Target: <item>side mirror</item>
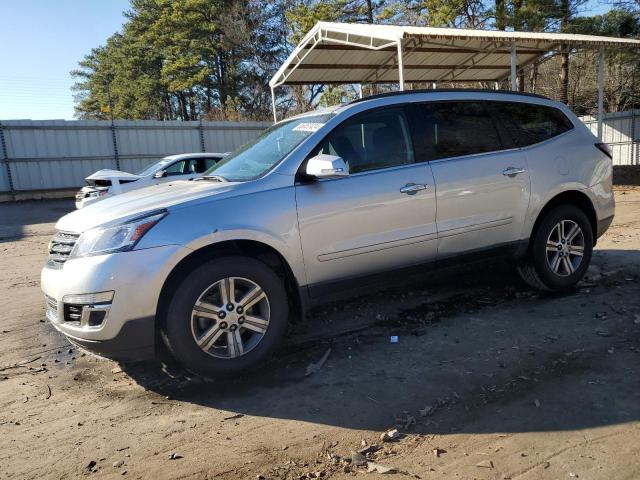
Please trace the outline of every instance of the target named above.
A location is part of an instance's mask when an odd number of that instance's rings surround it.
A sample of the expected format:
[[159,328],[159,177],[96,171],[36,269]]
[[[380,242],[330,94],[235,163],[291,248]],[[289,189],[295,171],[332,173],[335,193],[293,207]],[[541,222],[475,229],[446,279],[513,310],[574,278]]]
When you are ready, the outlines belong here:
[[153,178],[157,179],[162,178],[167,176],[167,172],[164,170],[160,170],[154,174]]
[[316,178],[339,178],[349,176],[349,168],[341,157],[325,154],[320,154],[309,159],[306,168],[306,174]]

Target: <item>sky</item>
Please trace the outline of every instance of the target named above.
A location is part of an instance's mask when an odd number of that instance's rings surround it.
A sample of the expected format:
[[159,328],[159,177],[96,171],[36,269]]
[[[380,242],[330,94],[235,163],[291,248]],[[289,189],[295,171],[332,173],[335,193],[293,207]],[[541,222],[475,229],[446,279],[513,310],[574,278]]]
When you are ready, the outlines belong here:
[[74,97],[70,88],[74,82],[69,72],[77,67],[79,61],[93,48],[105,43],[107,38],[120,29],[124,21],[123,12],[129,8],[129,0],[0,0],[0,120],[15,119],[74,119]]
[[[70,73],[91,49],[105,43],[108,37],[120,29],[125,19],[121,13],[129,8],[129,0],[0,0],[0,120],[17,119],[74,119],[74,103],[71,88],[74,82]],[[611,7],[602,0],[590,0],[582,9],[582,14],[601,14]]]

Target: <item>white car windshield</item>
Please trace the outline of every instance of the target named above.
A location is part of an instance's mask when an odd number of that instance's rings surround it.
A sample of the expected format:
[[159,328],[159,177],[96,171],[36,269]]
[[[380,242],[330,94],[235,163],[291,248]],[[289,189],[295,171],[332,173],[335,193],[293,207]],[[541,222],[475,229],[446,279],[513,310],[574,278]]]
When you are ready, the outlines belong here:
[[232,153],[207,171],[203,176],[206,180],[207,176],[220,178],[229,181],[247,181],[261,177],[281,161],[306,138],[323,126],[333,114],[324,114],[320,115],[306,116],[279,123],[269,128],[258,137]]
[[154,173],[164,165],[168,164],[170,160],[166,159],[168,158],[163,158],[163,159],[150,165],[142,170],[136,173],[136,175],[141,176],[148,176]]

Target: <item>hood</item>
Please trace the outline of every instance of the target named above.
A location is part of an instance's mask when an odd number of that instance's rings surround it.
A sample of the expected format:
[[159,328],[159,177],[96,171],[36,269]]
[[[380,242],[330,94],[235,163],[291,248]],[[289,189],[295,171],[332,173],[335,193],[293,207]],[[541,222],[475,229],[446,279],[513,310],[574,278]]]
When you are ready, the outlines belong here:
[[69,232],[80,233],[94,227],[111,224],[117,224],[145,213],[165,208],[169,209],[177,205],[182,205],[187,202],[209,197],[221,195],[235,190],[242,183],[226,182],[194,181],[183,180],[174,182],[154,185],[110,197],[64,216],[56,223],[56,229]]
[[[85,180],[89,186],[107,186],[117,182],[115,181],[125,180],[131,182],[142,178],[141,176],[121,171],[108,169],[102,169],[85,178]],[[104,182],[108,180],[108,184]]]

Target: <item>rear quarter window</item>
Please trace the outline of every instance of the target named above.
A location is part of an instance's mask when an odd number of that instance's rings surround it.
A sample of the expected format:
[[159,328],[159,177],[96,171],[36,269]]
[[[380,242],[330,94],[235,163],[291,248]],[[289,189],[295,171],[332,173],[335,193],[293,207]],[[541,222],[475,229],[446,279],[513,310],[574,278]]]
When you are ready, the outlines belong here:
[[574,128],[572,123],[563,112],[556,108],[547,106],[526,103],[504,102],[493,102],[492,107],[502,125],[517,146],[522,147],[542,142],[562,134]]

